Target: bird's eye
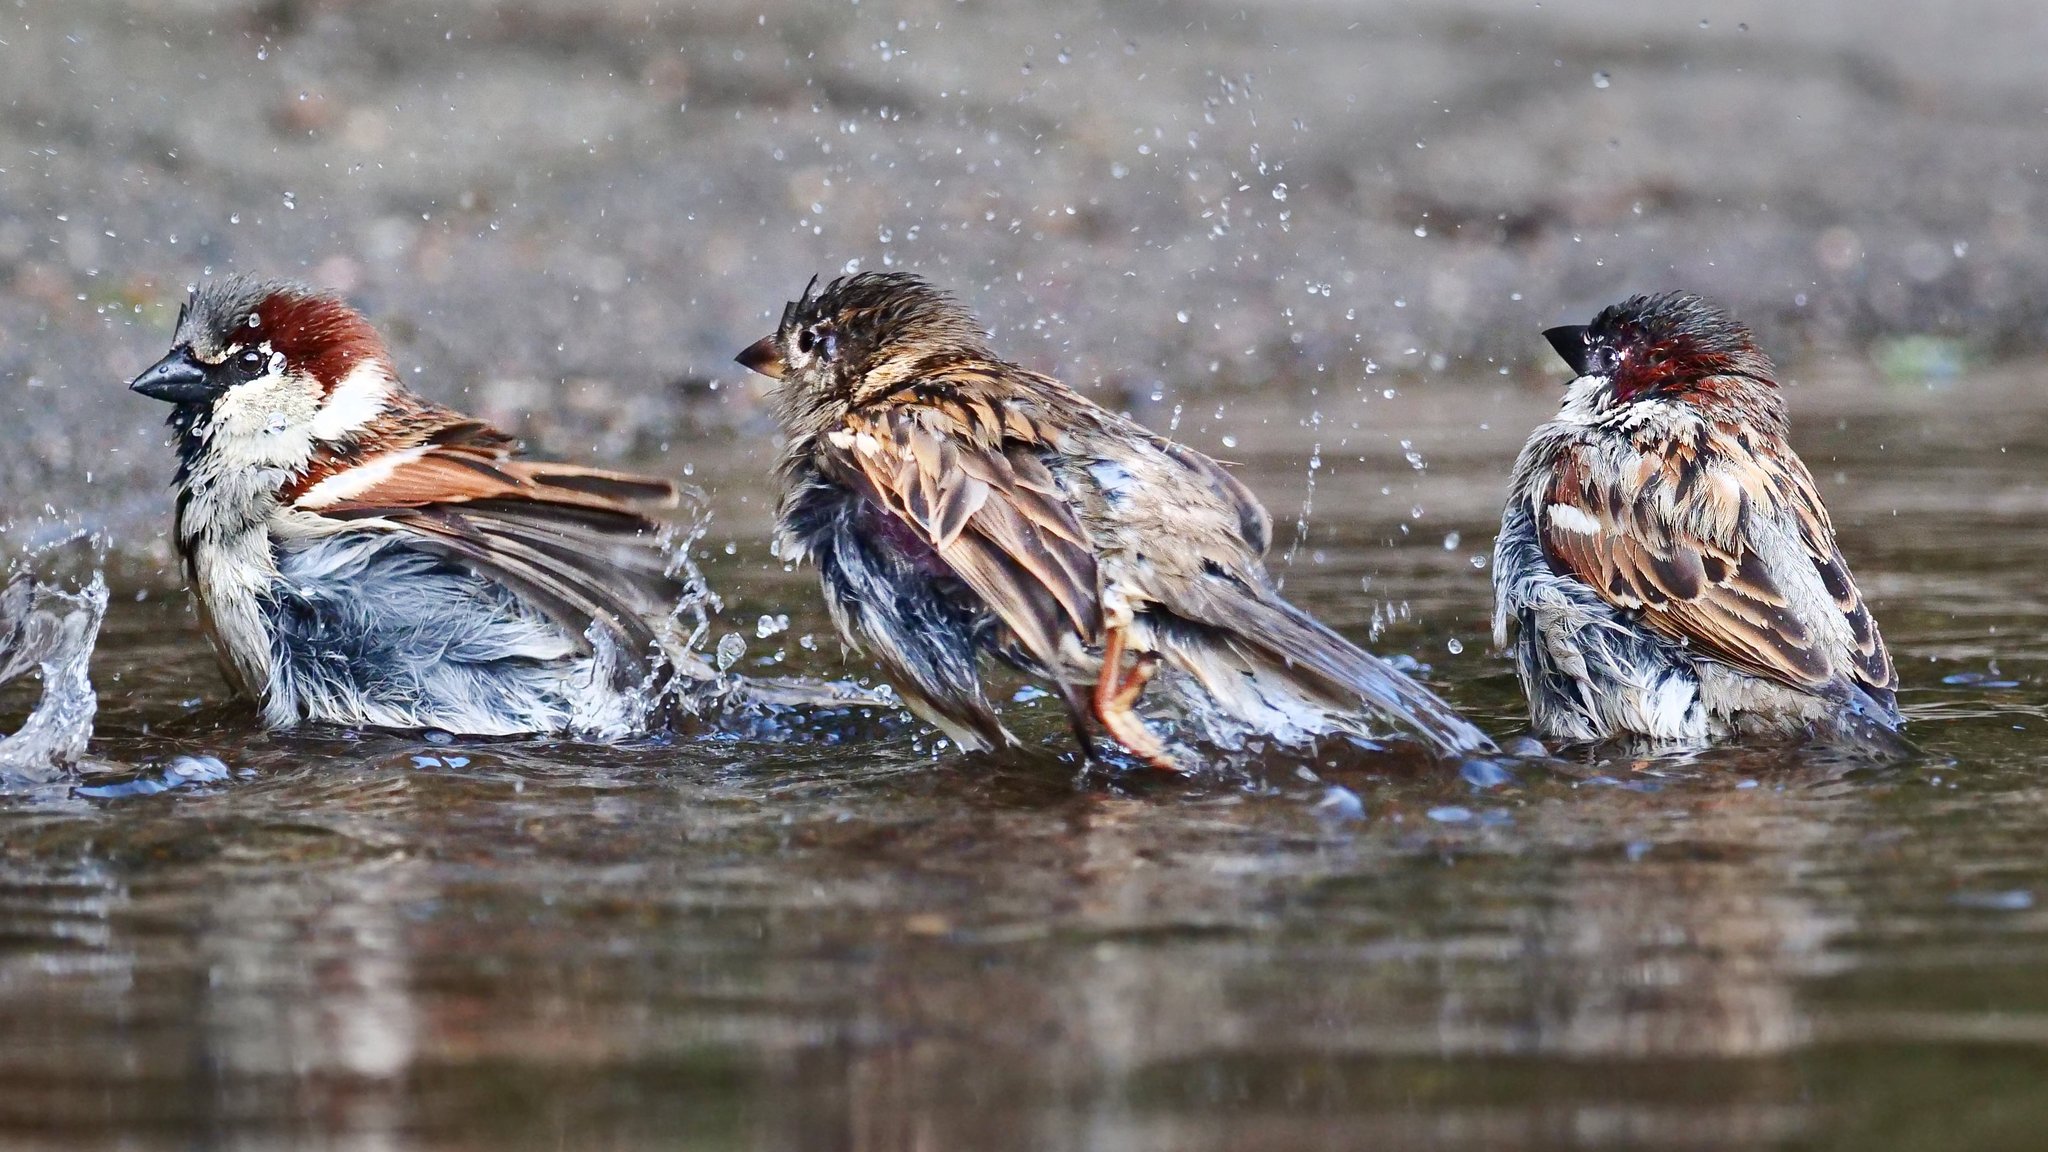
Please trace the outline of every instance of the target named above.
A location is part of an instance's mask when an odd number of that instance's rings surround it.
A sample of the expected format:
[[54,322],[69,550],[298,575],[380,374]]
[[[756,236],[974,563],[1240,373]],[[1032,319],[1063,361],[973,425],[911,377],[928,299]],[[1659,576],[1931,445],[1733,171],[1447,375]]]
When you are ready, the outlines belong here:
[[1611,375],[1622,357],[1613,348],[1602,346],[1593,348],[1588,359],[1589,373],[1593,375]]
[[798,334],[797,345],[799,352],[805,355],[816,353],[821,359],[829,361],[836,355],[838,341],[835,333],[828,329],[805,329]]
[[259,348],[252,348],[243,351],[233,358],[233,363],[236,374],[244,380],[251,380],[263,375],[268,368],[270,360],[269,354]]

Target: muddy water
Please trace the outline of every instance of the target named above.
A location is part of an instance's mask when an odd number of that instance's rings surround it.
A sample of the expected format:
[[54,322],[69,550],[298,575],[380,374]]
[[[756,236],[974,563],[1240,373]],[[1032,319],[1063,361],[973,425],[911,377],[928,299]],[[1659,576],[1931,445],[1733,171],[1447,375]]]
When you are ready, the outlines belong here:
[[[2048,414],[2024,371],[1970,381],[1962,392],[1866,383],[1846,368],[1796,390],[1798,435],[1898,657],[1921,759],[1876,769],[1765,747],[1676,761],[1581,758],[1483,787],[1398,755],[1271,758],[1194,782],[1078,780],[1056,715],[1025,706],[1040,747],[996,760],[934,754],[928,733],[891,721],[618,749],[551,743],[439,744],[387,735],[259,736],[229,707],[181,595],[148,571],[120,572],[96,673],[104,696],[89,794],[62,788],[0,800],[0,1133],[39,1146],[633,1146],[1027,1148],[2031,1146],[2048,1126],[2048,830],[2041,746]],[[1281,413],[1186,399],[1180,434],[1244,468],[1274,508],[1289,592],[1341,628],[1428,664],[1431,678],[1500,734],[1520,717],[1511,675],[1486,649],[1486,554],[1503,472],[1522,433],[1552,401],[1538,385],[1487,381],[1319,399]],[[767,556],[766,439],[748,432],[688,451],[719,515],[703,549],[749,663],[836,676],[842,667],[808,583]],[[174,755],[219,756],[229,779],[139,795]],[[1363,813],[1326,801],[1334,785],[1357,796]],[[1172,401],[1138,411],[1165,426]]]

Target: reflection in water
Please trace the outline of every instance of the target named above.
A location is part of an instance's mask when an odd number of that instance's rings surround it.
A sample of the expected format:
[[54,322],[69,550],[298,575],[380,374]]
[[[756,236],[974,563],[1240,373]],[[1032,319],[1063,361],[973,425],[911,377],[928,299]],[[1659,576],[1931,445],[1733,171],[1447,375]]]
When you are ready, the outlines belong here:
[[[1270,810],[1242,802],[1168,814],[1149,802],[1091,798],[1066,810],[1056,861],[1031,859],[1033,880],[981,886],[961,925],[927,912],[855,971],[863,994],[828,1046],[802,1062],[798,1084],[843,1084],[844,1115],[792,1117],[771,1143],[876,1148],[1129,1146],[1232,1149],[1260,1130],[1339,1145],[1362,1131],[1449,1147],[1538,1136],[1553,1126],[1655,1141],[1783,1138],[1808,1123],[1808,1108],[1774,1076],[1761,1076],[1704,1110],[1680,1099],[1642,1102],[1604,1083],[1598,1069],[1706,1058],[1771,1062],[1811,1040],[1794,981],[1830,970],[1825,947],[1849,922],[1820,915],[1798,888],[1819,857],[1836,851],[1837,806],[1801,795],[1713,789],[1653,798],[1618,790],[1545,802],[1509,833],[1404,843],[1328,839],[1311,827],[1275,837]],[[1487,1114],[1500,1086],[1560,1057],[1590,1070],[1520,1124]],[[984,912],[1046,899],[1018,889],[1044,882],[1048,866],[1063,876],[1055,921],[1018,924]],[[1460,1120],[1417,1127],[1410,1095],[1435,1093]],[[1031,857],[1030,842],[979,847]],[[1563,853],[1548,845],[1553,834],[1576,843]]]
[[[230,709],[180,598],[116,599],[93,678],[104,689],[94,759],[157,780],[177,756],[218,756],[226,768],[166,790],[12,797],[0,824],[0,1141],[56,1147],[660,1145],[789,1148],[1751,1147],[1771,1143],[1981,1148],[2048,1125],[2036,1088],[2048,1065],[2047,807],[2037,803],[2040,598],[2021,586],[2048,561],[2048,540],[2011,524],[2048,444],[1986,460],[1946,449],[1971,433],[1934,412],[1801,438],[1897,648],[1924,760],[1871,769],[1765,748],[1668,761],[1523,765],[1509,784],[1481,791],[1414,761],[1329,748],[1311,763],[1269,758],[1242,779],[1084,781],[1050,749],[997,760],[948,757],[886,725],[841,745],[708,740],[619,748],[322,734],[266,738]],[[1346,503],[1406,468],[1392,440],[1354,474],[1333,465],[1318,477],[1317,523],[1288,577],[1288,592],[1355,635],[1388,618],[1380,647],[1422,656],[1452,696],[1507,732],[1521,711],[1509,673],[1482,651],[1486,574],[1467,557],[1491,528],[1502,460],[1529,422],[1494,411],[1478,437],[1459,406],[1427,396],[1388,417],[1429,459],[1426,547],[1404,546],[1418,491]],[[700,471],[736,478],[712,539],[729,624],[790,612],[775,673],[837,674],[809,578],[768,561],[753,466],[740,455]],[[1299,498],[1301,445],[1244,443],[1237,452],[1276,508]],[[1965,483],[1986,495],[1984,524],[1920,493]],[[1355,792],[1363,814],[1315,806],[1331,785]],[[1019,724],[1066,746],[1050,711]]]
[[1828,838],[1824,821],[1801,813],[1798,800],[1758,813],[1775,798],[1758,797],[1763,803],[1689,802],[1675,843],[1629,842],[1620,857],[1572,859],[1562,864],[1553,899],[1528,910],[1525,944],[1534,1050],[1580,1057],[1759,1056],[1781,1053],[1808,1040],[1811,1031],[1797,1003],[1791,978],[1815,971],[1829,937],[1849,929],[1845,916],[1826,917],[1784,882],[1812,866],[1804,855]]
[[[415,1055],[416,1020],[408,948],[399,911],[416,876],[406,863],[375,863],[311,877],[295,876],[242,885],[216,907],[197,944],[208,985],[198,1023],[223,1088],[275,1079],[296,1084],[294,1107],[352,1133],[363,1148],[396,1142],[408,1112],[401,1080]],[[290,1112],[273,1119],[290,1122]]]

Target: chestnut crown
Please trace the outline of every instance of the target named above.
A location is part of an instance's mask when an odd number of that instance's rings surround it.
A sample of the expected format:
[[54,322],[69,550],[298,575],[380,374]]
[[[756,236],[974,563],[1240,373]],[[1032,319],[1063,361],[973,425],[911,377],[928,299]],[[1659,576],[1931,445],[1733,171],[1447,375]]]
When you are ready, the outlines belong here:
[[230,275],[202,284],[194,290],[180,312],[170,353],[130,383],[134,391],[181,406],[209,404],[236,388],[262,379],[297,378],[325,396],[365,361],[388,366],[389,356],[381,339],[366,320],[342,300],[297,283]]
[[1708,377],[1739,376],[1770,387],[1775,372],[1768,358],[1758,349],[1748,328],[1696,294],[1675,292],[1658,295],[1637,295],[1601,311],[1589,325],[1552,328],[1542,334],[1578,376],[1606,377],[1616,399],[1626,401],[1653,392],[1680,390]]

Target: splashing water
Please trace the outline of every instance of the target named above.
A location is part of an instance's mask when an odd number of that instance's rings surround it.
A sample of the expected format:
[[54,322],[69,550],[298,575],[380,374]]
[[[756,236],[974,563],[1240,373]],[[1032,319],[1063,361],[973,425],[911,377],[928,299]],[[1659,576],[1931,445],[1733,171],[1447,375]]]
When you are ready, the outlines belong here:
[[98,701],[90,682],[88,664],[107,605],[107,591],[101,575],[96,571],[87,586],[75,594],[37,582],[25,573],[17,573],[0,593],[0,684],[8,683],[34,668],[40,670],[43,694],[18,731],[0,738],[0,786],[13,782],[41,783],[53,780],[60,770],[83,753],[92,734]]
[[[674,526],[667,542],[669,576],[683,584],[684,595],[671,612],[659,640],[662,660],[639,685],[638,701],[647,716],[657,715],[673,702],[685,716],[705,716],[721,707],[750,713],[788,716],[792,726],[801,711],[869,707],[894,708],[895,702],[883,691],[846,681],[819,682],[800,679],[746,677],[736,670],[746,652],[746,639],[735,631],[724,634],[706,657],[705,645],[713,631],[713,620],[725,607],[691,552],[708,530],[711,516],[702,507],[702,493],[691,493],[700,504],[690,524]],[[788,627],[787,615],[763,616],[754,626],[761,637],[777,634]],[[748,726],[757,735],[769,735],[757,725]]]

